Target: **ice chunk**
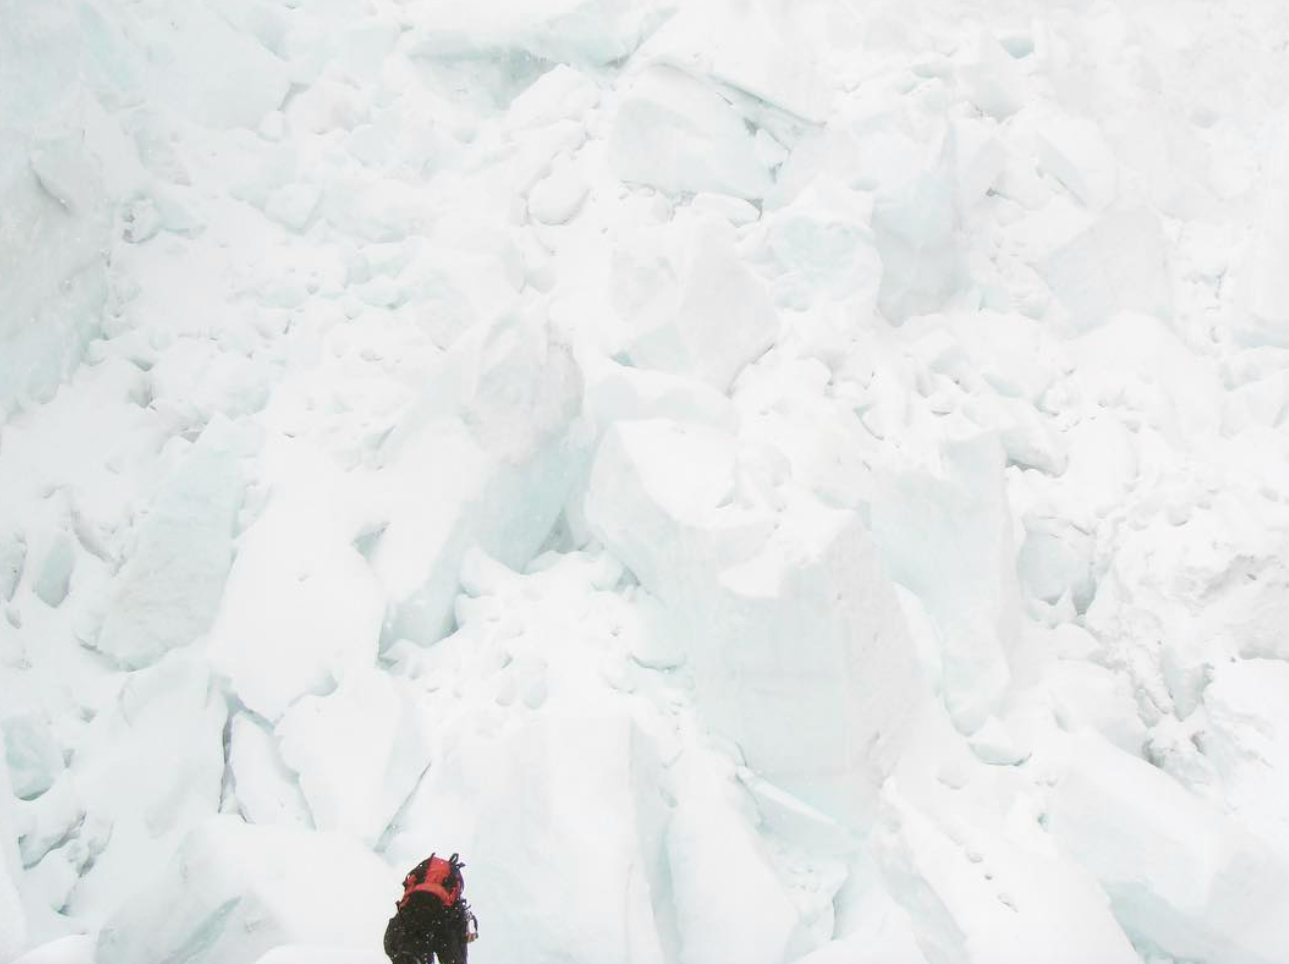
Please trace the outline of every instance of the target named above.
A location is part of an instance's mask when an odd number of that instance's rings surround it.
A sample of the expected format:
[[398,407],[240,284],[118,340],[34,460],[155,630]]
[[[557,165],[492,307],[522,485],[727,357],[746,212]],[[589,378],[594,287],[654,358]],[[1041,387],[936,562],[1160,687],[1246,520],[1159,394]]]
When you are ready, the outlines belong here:
[[1169,320],[1172,308],[1172,298],[1164,236],[1157,216],[1144,207],[1107,214],[1052,252],[1037,267],[1055,294],[1070,311],[1074,325],[1083,330],[1102,324],[1116,312],[1127,309]]
[[400,822],[404,827],[387,852],[409,867],[432,851],[458,850],[468,859],[467,896],[476,907],[489,908],[484,941],[497,960],[543,960],[582,964],[661,964],[676,957],[662,950],[675,939],[667,936],[671,909],[664,834],[667,810],[657,749],[621,703],[609,704],[582,690],[578,709],[546,709],[511,726],[493,727],[480,717],[458,722],[443,736],[446,752],[430,770]]
[[872,218],[873,231],[883,268],[878,303],[883,315],[892,323],[899,324],[912,315],[924,314],[939,310],[965,279],[961,247],[957,234],[958,223],[953,179],[945,165],[941,166],[878,194]]
[[1068,452],[1064,436],[1057,430],[1055,420],[1040,414],[1034,407],[1023,399],[989,394],[974,394],[962,400],[961,412],[983,430],[996,432],[1009,464],[1037,470],[1053,476],[1061,476],[1068,468]]
[[[118,68],[127,74],[116,38],[91,9],[62,1],[42,5],[40,17],[26,18],[16,4],[7,2],[0,15],[6,22],[23,24],[0,35],[0,61],[6,65],[0,108],[5,124],[0,133],[0,209],[6,213],[0,248],[0,416],[6,416],[19,402],[45,401],[81,359],[85,347],[99,330],[106,291],[106,252],[111,228],[111,207],[98,153],[85,136],[95,90],[109,97],[104,75]],[[92,51],[88,38],[98,41]]]
[[958,120],[950,129],[951,138],[950,147],[953,159],[957,201],[963,211],[967,210],[994,187],[1004,170],[1007,156],[1002,144],[985,121],[973,120]]
[[1234,319],[1234,332],[1240,342],[1248,346],[1271,345],[1289,347],[1289,277],[1283,268],[1289,253],[1289,128],[1285,128],[1275,153],[1267,164],[1262,195],[1258,204],[1261,214],[1255,235],[1248,246],[1246,258],[1248,312],[1237,313]]
[[367,93],[358,87],[324,78],[320,78],[290,98],[283,110],[287,122],[291,127],[321,135],[336,131],[350,131],[368,118]]
[[624,182],[651,185],[671,194],[711,191],[751,199],[763,198],[773,184],[771,174],[757,157],[753,139],[736,110],[709,86],[668,67],[651,67],[639,77],[624,98],[616,116],[608,150],[613,169]]
[[450,626],[453,596],[458,592],[460,563],[469,549],[477,546],[504,564],[520,569],[528,563],[553,528],[584,461],[583,443],[575,433],[582,397],[582,375],[567,346],[552,337],[546,325],[509,316],[473,329],[442,358],[421,399],[381,448],[381,497],[388,508],[388,522],[370,554],[372,564],[391,600],[385,639],[406,638],[428,643],[441,638]]
[[1080,422],[1066,431],[1068,466],[1060,481],[1063,491],[1078,493],[1078,510],[1081,521],[1088,526],[1119,503],[1128,487],[1137,476],[1139,457],[1131,434],[1121,421],[1108,413],[1103,412]]
[[177,835],[218,808],[224,774],[223,732],[228,708],[207,667],[192,651],[172,652],[155,665],[129,675],[118,700],[96,716],[78,745],[68,770],[88,816],[82,836],[92,858],[70,901],[73,913],[105,912],[168,859]]
[[[261,410],[267,401],[274,368],[262,358],[246,356],[238,352],[221,350],[217,344],[203,337],[179,339],[162,353],[148,373],[153,403],[157,408],[182,413],[201,423],[211,422],[219,414],[231,419]],[[207,438],[203,445],[213,441]]]
[[972,102],[986,114],[999,119],[1005,118],[1018,111],[1024,104],[1027,96],[1025,78],[1020,65],[991,34],[981,31],[975,61],[960,68],[959,72]]
[[335,692],[322,697],[305,696],[290,708],[278,724],[277,733],[283,761],[299,775],[300,786],[318,829],[342,831],[374,845],[417,783],[428,762],[428,751],[415,715],[389,675],[370,669],[348,675]]
[[218,613],[209,635],[212,664],[229,678],[235,693],[248,708],[275,721],[296,698],[325,690],[352,668],[370,664],[376,656],[385,597],[372,571],[353,545],[362,521],[346,510],[357,501],[347,488],[349,482],[325,456],[303,443],[284,444],[277,450],[280,470],[265,510],[241,537]]
[[248,715],[243,713],[232,719],[229,734],[229,766],[232,778],[232,786],[240,811],[247,821],[258,825],[312,827],[313,822],[296,774],[289,770],[283,763],[274,738]]
[[1085,611],[1095,590],[1093,567],[1094,544],[1090,536],[1069,523],[1056,519],[1028,516],[1025,520],[1025,536],[1016,561],[1021,584],[1034,597],[1053,604],[1068,594],[1078,611]]
[[49,720],[42,715],[29,712],[11,714],[0,720],[0,730],[4,738],[5,759],[11,777],[13,793],[20,799],[29,800],[47,791],[64,768],[62,755],[54,739]]
[[587,414],[605,431],[616,421],[658,418],[665,418],[698,423],[731,430],[737,425],[738,417],[728,397],[699,380],[607,362],[589,377],[586,392]]
[[68,595],[71,577],[76,563],[76,554],[74,544],[69,534],[59,529],[52,538],[45,552],[42,563],[36,573],[32,588],[36,595],[50,607],[59,607]]
[[994,964],[1001,961],[1039,961],[1067,964],[1095,961],[1138,964],[1139,957],[1110,912],[1106,897],[1091,877],[1074,864],[1043,852],[1038,846],[1026,846],[973,826],[966,841],[914,806],[893,785],[885,791],[883,816],[875,835],[875,848],[889,890],[911,915],[918,942],[929,964]]
[[668,865],[680,939],[679,960],[689,964],[722,964],[734,960],[756,964],[778,964],[783,961],[799,921],[798,914],[768,860],[764,844],[736,813],[718,803],[703,801],[698,803],[682,802],[672,815],[667,834]]
[[[61,775],[48,791],[35,800],[20,805],[25,824],[20,839],[20,851],[24,866],[31,867],[42,861],[50,852],[65,845],[81,828],[87,815],[71,777]],[[61,902],[50,906],[61,906]]]
[[1222,391],[1211,364],[1185,344],[1162,320],[1133,312],[1121,312],[1107,319],[1104,325],[1068,343],[1082,384],[1099,405],[1110,407],[1123,404],[1141,412],[1173,443],[1218,430]]
[[150,51],[148,86],[156,96],[189,119],[214,128],[255,127],[264,115],[280,106],[288,93],[290,82],[286,65],[255,39],[233,28],[224,18],[205,4],[185,4],[170,16],[153,22],[145,33]]
[[209,819],[186,836],[165,869],[145,887],[128,898],[104,924],[97,946],[97,964],[154,964],[165,959],[200,964],[255,960],[275,946],[294,942],[332,945],[364,953],[379,945],[399,877],[368,850],[341,836],[306,831],[250,826],[228,816]]
[[413,52],[416,56],[448,59],[479,58],[481,49],[495,55],[513,51],[542,60],[599,66],[626,58],[670,11],[671,3],[648,0],[492,0],[463,5],[450,0],[428,0],[418,6],[418,19],[422,25],[414,36]]
[[135,546],[115,580],[109,607],[94,647],[128,668],[137,668],[154,662],[169,650],[189,644],[209,629],[217,613],[232,559],[232,538],[244,487],[236,454],[212,431],[200,439],[159,487],[146,516],[138,526]]
[[25,536],[18,531],[11,531],[0,538],[0,601],[8,601],[12,599],[23,574],[27,556],[27,548]]
[[725,393],[741,369],[772,345],[780,329],[777,315],[763,287],[738,258],[726,226],[704,221],[700,229],[692,232],[669,230],[637,236],[615,249],[613,271],[614,305],[627,327],[630,358],[637,366],[697,377]]
[[[666,605],[672,633],[684,641],[699,684],[700,705],[714,727],[739,743],[751,768],[842,823],[862,822],[875,790],[899,750],[912,706],[924,690],[893,590],[879,570],[868,535],[853,512],[827,507],[797,489],[779,512],[759,502],[777,497],[771,469],[757,466],[752,451],[741,457],[734,440],[710,429],[654,420],[617,424],[605,438],[597,455],[585,504],[587,518],[595,534]],[[801,731],[819,735],[807,746],[787,735]]]
[[552,172],[532,187],[529,193],[527,204],[530,216],[542,224],[551,225],[564,224],[574,217],[585,199],[589,189],[573,162],[562,156],[554,163]]
[[431,209],[423,195],[410,184],[391,177],[382,178],[348,179],[338,178],[328,184],[319,209],[322,215],[338,229],[370,242],[383,243],[400,241],[411,236],[423,235],[434,220]]
[[13,798],[7,766],[0,766],[0,959],[7,960],[17,956],[26,945],[27,937],[27,918],[17,886],[22,877],[22,865],[17,844],[18,835],[13,818]]
[[86,935],[70,935],[41,945],[16,958],[11,964],[95,964],[94,952],[95,944],[93,937]]
[[969,313],[948,312],[910,321],[907,326],[910,337],[918,339],[912,346],[933,370],[951,378],[971,392],[983,387],[1004,396],[1020,398],[1036,405],[1061,374],[1052,338],[1039,323],[1018,313],[982,310]]
[[1089,733],[1072,738],[1065,775],[1053,793],[1047,827],[1065,851],[1098,877],[1111,899],[1115,915],[1134,939],[1148,943],[1176,957],[1246,964],[1272,964],[1282,959],[1289,933],[1281,898],[1289,886],[1289,858],[1191,795],[1169,776]]
[[1058,721],[1065,729],[1073,731],[1084,728],[1095,730],[1121,749],[1135,755],[1140,753],[1146,741],[1147,732],[1138,715],[1136,700],[1129,682],[1125,676],[1091,662],[1063,659],[1051,666],[1047,676],[1053,710]]
[[869,228],[870,206],[861,196],[826,176],[820,175],[788,205],[775,211],[765,219],[767,248],[776,265],[787,276],[776,279],[776,286],[794,307],[804,307],[819,296],[842,298],[857,294],[873,295],[882,276],[882,263]]
[[599,100],[596,85],[589,75],[561,63],[545,73],[511,102],[508,111],[508,122],[515,130],[544,126],[562,120],[578,118],[593,106]]
[[318,205],[321,195],[320,189],[313,185],[300,183],[283,186],[275,190],[268,198],[265,207],[265,214],[269,217],[294,231],[300,232],[306,228]]
[[795,18],[770,6],[750,5],[728,0],[716,0],[698,5],[682,5],[641,50],[641,55],[695,74],[702,74],[758,102],[763,102],[817,125],[827,121],[832,93],[813,56],[811,38],[801,33]]
[[1206,757],[1213,761],[1223,779],[1234,814],[1254,830],[1277,842],[1282,849],[1289,847],[1289,816],[1282,804],[1279,789],[1289,772],[1289,710],[1284,699],[1289,690],[1289,664],[1282,661],[1253,659],[1218,665],[1203,697],[1209,724],[1201,738]]
[[871,509],[873,538],[892,577],[920,597],[939,628],[943,643],[943,693],[947,709],[960,731],[970,732],[983,724],[1010,679],[1008,653],[1015,641],[1017,593],[1015,559],[1001,448],[995,437],[986,434],[944,444],[939,473],[913,469],[883,473],[878,480]]
[[1115,197],[1117,185],[1117,172],[1115,159],[1100,129],[1093,121],[1074,117],[1057,117],[1041,125],[1036,139],[1039,163],[1066,186],[1083,204],[1094,210],[1101,210],[1107,207]]

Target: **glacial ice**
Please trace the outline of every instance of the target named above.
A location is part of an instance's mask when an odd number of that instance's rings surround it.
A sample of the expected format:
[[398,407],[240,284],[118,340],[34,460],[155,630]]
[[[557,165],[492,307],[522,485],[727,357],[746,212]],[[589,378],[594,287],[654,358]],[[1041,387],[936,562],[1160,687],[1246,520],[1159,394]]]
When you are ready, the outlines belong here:
[[282,446],[278,460],[280,474],[258,519],[242,533],[210,635],[210,654],[214,665],[229,679],[234,694],[248,709],[276,721],[299,696],[325,691],[342,678],[345,672],[375,658],[384,606],[378,582],[353,543],[359,532],[358,520],[337,516],[329,507],[341,503],[346,478],[303,444]]
[[[782,465],[758,459],[756,450],[741,452],[736,439],[707,428],[662,420],[620,423],[605,438],[595,462],[586,499],[587,520],[594,531],[677,616],[671,631],[690,641],[687,646],[707,711],[740,743],[751,766],[824,811],[838,815],[863,812],[899,750],[904,718],[923,690],[892,588],[877,565],[874,546],[852,512],[830,508],[784,479]],[[783,740],[784,729],[816,735],[810,747]],[[798,642],[788,653],[774,644],[783,633]]]
[[0,1],[0,964],[375,964],[403,872],[431,852],[460,852],[482,933],[470,960],[543,964],[1034,964],[1279,964],[1285,958],[1289,779],[1289,328],[1284,3],[796,3],[767,0]]
[[754,140],[736,109],[717,92],[672,67],[658,66],[648,68],[634,81],[615,118],[609,149],[614,170],[624,182],[650,185],[669,193],[710,191],[754,200],[764,197],[772,185],[771,174],[754,150]]
[[242,480],[235,453],[211,431],[206,432],[166,481],[161,484],[136,537],[136,546],[119,574],[109,608],[94,646],[130,669],[148,665],[172,649],[185,645],[208,630],[217,612],[232,559],[232,534],[242,495]]
[[187,834],[164,869],[128,899],[107,919],[98,940],[95,960],[101,964],[142,964],[166,959],[199,962],[255,960],[276,946],[309,938],[319,943],[362,950],[380,940],[389,906],[383,893],[399,876],[361,845],[343,836],[280,828],[260,828],[229,817],[212,817]]
[[1054,797],[1049,822],[1053,836],[1067,854],[1078,857],[1103,885],[1121,922],[1133,937],[1179,958],[1271,964],[1282,955],[1288,924],[1279,910],[1279,896],[1289,884],[1289,856],[1279,849],[1268,847],[1237,823],[1194,797],[1165,773],[1093,736],[1081,736],[1071,743],[1068,762]]
[[699,225],[682,235],[678,230],[656,231],[632,239],[614,252],[615,305],[627,331],[628,354],[637,367],[696,377],[725,393],[741,369],[773,344],[780,322],[769,298],[750,271],[739,262],[730,233],[722,226],[711,222]]

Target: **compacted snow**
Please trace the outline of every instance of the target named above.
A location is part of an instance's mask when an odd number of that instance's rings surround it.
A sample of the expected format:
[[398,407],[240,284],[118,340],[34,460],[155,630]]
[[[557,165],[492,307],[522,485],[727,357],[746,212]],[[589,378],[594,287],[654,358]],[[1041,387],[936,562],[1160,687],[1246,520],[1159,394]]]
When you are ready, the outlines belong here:
[[140,0],[0,0],[0,964],[381,964],[381,935],[405,870],[431,852],[460,851],[481,929],[475,964],[1283,964],[1289,957],[1289,10],[1281,0]]

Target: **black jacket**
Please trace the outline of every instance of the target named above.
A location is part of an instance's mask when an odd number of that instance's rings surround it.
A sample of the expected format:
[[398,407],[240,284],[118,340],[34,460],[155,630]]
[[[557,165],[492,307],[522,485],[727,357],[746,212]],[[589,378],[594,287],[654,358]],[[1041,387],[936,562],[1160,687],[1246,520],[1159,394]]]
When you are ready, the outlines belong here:
[[390,920],[385,933],[384,947],[393,964],[430,964],[433,955],[437,955],[438,964],[466,964],[471,923],[477,928],[477,923],[465,900],[460,898],[452,905],[446,906],[434,895],[424,892],[413,892]]

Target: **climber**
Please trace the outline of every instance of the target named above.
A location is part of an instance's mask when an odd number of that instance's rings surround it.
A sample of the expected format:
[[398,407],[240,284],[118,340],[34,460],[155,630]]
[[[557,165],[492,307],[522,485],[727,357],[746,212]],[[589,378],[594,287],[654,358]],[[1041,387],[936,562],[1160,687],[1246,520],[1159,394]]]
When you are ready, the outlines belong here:
[[385,952],[393,964],[432,964],[437,954],[438,964],[466,964],[467,945],[478,937],[477,921],[463,897],[463,881],[460,871],[463,866],[456,853],[446,860],[433,854],[405,876],[403,897],[396,903],[396,914],[389,920],[384,939]]

